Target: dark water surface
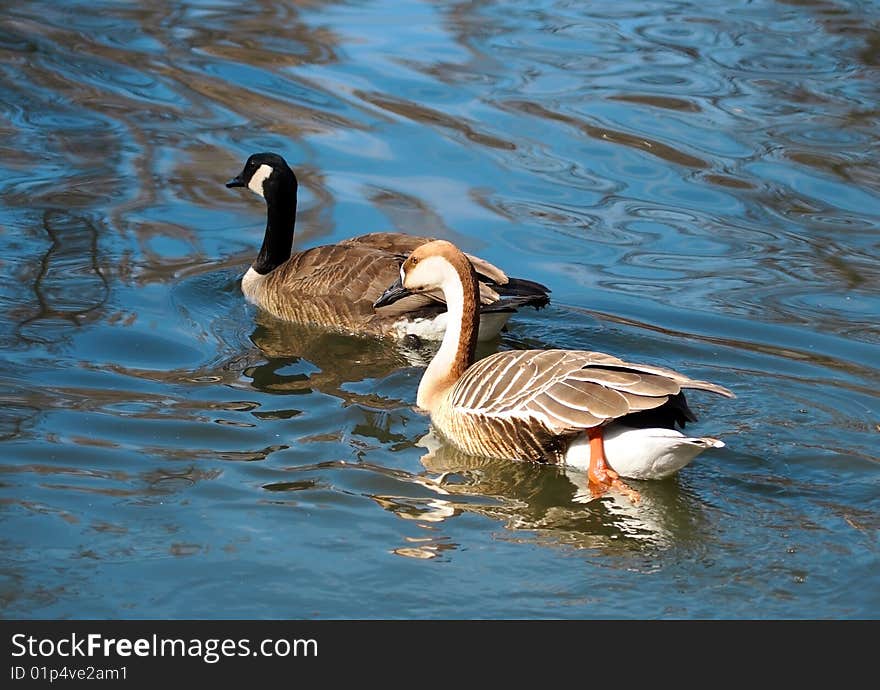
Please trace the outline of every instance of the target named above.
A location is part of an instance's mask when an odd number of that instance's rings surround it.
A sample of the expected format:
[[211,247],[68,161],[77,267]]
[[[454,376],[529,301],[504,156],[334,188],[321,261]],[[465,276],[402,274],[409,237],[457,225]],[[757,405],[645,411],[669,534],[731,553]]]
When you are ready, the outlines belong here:
[[[3,306],[0,322],[0,611],[6,617],[167,617],[878,618],[880,609],[880,4],[831,0],[728,2],[431,2],[237,2],[6,2],[0,10],[0,266]],[[297,245],[302,248],[377,229],[439,235],[554,290],[551,308],[521,313],[496,347],[555,346],[600,350],[672,367],[732,388],[736,400],[693,394],[699,433],[723,438],[728,447],[704,455],[669,481],[637,483],[645,501],[636,508],[612,496],[590,502],[578,500],[583,478],[554,468],[462,458],[422,440],[429,423],[412,409],[421,370],[388,343],[332,335],[277,323],[243,302],[237,283],[263,239],[264,208],[258,197],[222,186],[256,150],[278,150],[295,166],[302,180]]]

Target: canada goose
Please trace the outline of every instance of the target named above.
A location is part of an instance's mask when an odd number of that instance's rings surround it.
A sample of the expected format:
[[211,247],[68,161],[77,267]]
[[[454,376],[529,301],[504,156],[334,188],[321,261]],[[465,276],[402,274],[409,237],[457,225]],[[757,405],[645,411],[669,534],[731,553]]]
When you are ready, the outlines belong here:
[[[257,153],[250,156],[241,173],[226,183],[226,187],[246,187],[265,199],[267,207],[267,223],[263,243],[257,258],[242,278],[241,289],[248,300],[280,319],[334,328],[353,333],[401,338],[411,335],[439,341],[445,328],[446,310],[441,290],[408,296],[393,306],[377,310],[372,305],[398,274],[400,265],[410,252],[432,238],[418,237],[400,233],[371,233],[330,245],[319,246],[292,254],[298,187],[297,178],[284,159],[276,153]],[[511,278],[488,261],[468,255],[478,275],[483,324],[479,332],[480,341],[496,337],[516,308],[526,305],[542,308],[549,302],[548,288],[533,281]]]
[[478,286],[472,266],[456,246],[440,239],[417,248],[401,266],[399,279],[376,302],[381,306],[409,293],[443,290],[450,316],[441,345],[423,375],[417,393],[417,406],[430,414],[431,421],[441,434],[466,453],[502,459],[523,459],[567,464],[587,469],[589,480],[600,492],[613,485],[637,499],[638,495],[619,480],[619,475],[637,478],[660,478],[676,472],[706,448],[723,446],[723,442],[708,438],[687,438],[673,426],[696,420],[685,399],[682,389],[699,389],[734,398],[729,389],[657,366],[630,363],[604,353],[561,349],[502,351],[473,363],[480,312],[477,308]]

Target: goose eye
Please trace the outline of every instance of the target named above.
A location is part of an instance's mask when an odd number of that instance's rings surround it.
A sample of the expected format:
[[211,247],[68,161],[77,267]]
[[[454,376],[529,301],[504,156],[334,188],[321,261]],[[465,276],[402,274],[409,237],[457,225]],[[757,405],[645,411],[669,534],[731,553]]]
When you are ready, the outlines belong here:
[[418,263],[419,259],[415,257],[411,257],[410,260],[412,266],[414,266]]

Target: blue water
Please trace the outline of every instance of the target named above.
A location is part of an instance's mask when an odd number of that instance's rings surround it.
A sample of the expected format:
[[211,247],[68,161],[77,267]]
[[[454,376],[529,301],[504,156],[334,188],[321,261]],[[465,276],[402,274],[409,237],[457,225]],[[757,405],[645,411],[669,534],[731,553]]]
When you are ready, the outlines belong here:
[[[329,2],[36,2],[0,8],[0,343],[0,616],[15,618],[878,618],[880,609],[880,4],[869,2],[579,2],[543,0],[462,3],[416,0]],[[552,467],[482,460],[424,447],[429,422],[412,409],[421,370],[391,343],[335,335],[278,322],[245,303],[237,284],[261,244],[265,210],[259,198],[223,185],[257,150],[277,150],[296,168],[301,184],[296,246],[303,248],[377,229],[439,236],[554,290],[551,308],[520,312],[501,339],[482,348],[565,347],[598,350],[668,366],[734,389],[734,401],[695,392],[696,431],[726,441],[665,482],[633,482],[644,496],[638,507],[612,495],[584,503],[577,498],[583,478]]]

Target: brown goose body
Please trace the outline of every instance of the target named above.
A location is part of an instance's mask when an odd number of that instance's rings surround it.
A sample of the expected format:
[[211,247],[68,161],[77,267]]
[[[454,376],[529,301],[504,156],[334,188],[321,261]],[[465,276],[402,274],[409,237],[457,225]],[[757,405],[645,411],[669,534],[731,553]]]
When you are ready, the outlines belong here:
[[628,476],[657,479],[677,471],[706,448],[724,446],[715,438],[688,438],[674,428],[696,420],[685,399],[684,390],[702,390],[734,398],[727,388],[654,365],[631,363],[605,353],[577,350],[528,350],[499,352],[474,363],[475,344],[480,320],[477,279],[469,262],[453,244],[435,240],[416,249],[402,265],[403,285],[415,293],[442,288],[449,307],[449,322],[440,347],[421,379],[417,399],[418,406],[429,413],[436,431],[467,454],[500,459],[517,459],[569,464],[587,469],[591,482],[629,489],[617,480],[617,471],[605,466],[604,438],[611,440],[615,452],[608,457],[613,468],[616,457]]
[[[401,337],[411,334],[430,339],[440,339],[445,328],[446,308],[442,291],[408,294],[390,307],[375,309],[373,304],[399,275],[400,264],[417,247],[432,239],[400,233],[380,232],[362,235],[333,244],[292,252],[296,207],[297,182],[294,173],[279,155],[264,153],[251,156],[240,174],[226,186],[245,186],[265,198],[267,205],[267,228],[258,258],[243,277],[241,287],[248,300],[278,318],[291,322],[314,325],[363,335]],[[541,307],[549,303],[548,288],[532,281],[510,278],[500,269],[485,260],[468,255],[479,277],[481,307],[486,315],[480,339],[493,338],[519,306]]]
[[[248,271],[242,282],[242,289],[247,299],[282,320],[378,336],[400,337],[407,334],[414,321],[425,321],[427,330],[436,317],[447,310],[441,292],[408,295],[390,306],[376,309],[373,304],[399,275],[400,265],[412,249],[432,239],[399,233],[382,232],[363,235],[330,245],[324,245],[293,253],[288,260],[264,276]],[[511,280],[497,267],[477,257],[470,256],[480,278],[481,302],[490,314],[494,314],[506,321],[514,308],[523,304],[512,294],[505,294],[505,287],[516,290],[529,281]],[[524,300],[536,306],[540,300],[537,289]]]
[[552,349],[507,351],[488,356],[469,367],[431,413],[432,422],[442,434],[467,453],[494,458],[514,458],[556,463],[565,463],[571,441],[589,429],[630,420],[638,424],[637,413],[654,410],[668,419],[669,425],[695,420],[680,393],[686,389],[699,389],[730,396],[730,391],[718,385],[691,378],[669,369],[627,362],[611,355],[597,352]]

